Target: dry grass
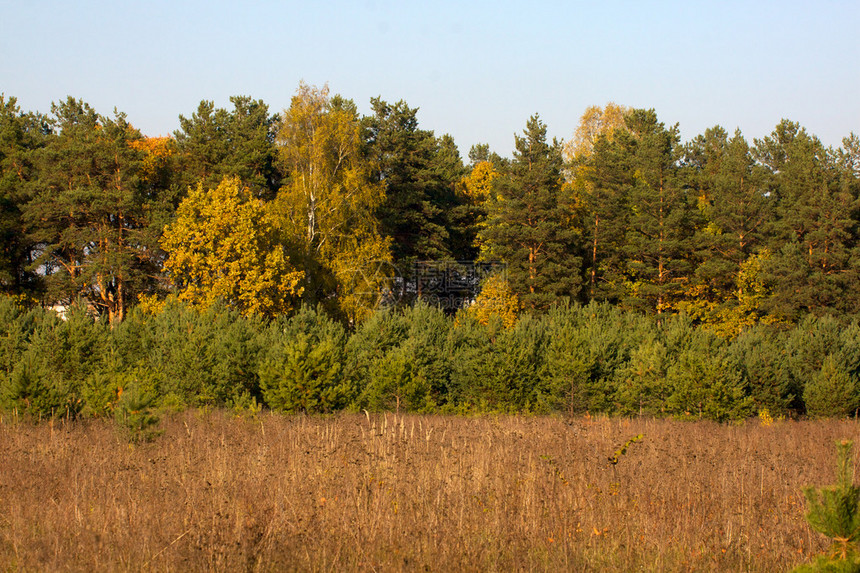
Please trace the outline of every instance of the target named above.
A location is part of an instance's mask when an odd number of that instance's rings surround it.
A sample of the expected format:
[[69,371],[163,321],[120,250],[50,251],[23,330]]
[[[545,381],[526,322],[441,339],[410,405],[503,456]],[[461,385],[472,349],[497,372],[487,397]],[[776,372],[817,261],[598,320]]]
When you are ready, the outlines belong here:
[[[857,436],[857,422],[786,422],[763,428],[754,420],[743,426],[646,420],[499,417],[469,418],[351,414],[329,418],[262,416],[256,420],[236,419],[219,412],[179,414],[164,422],[165,433],[153,443],[131,447],[108,421],[31,425],[3,419],[0,425],[0,570],[89,571],[137,570],[484,571],[540,570],[561,571],[783,571],[824,548],[824,541],[805,526],[800,486],[833,482],[834,439]],[[613,467],[607,460],[619,446],[638,433],[646,434]]]

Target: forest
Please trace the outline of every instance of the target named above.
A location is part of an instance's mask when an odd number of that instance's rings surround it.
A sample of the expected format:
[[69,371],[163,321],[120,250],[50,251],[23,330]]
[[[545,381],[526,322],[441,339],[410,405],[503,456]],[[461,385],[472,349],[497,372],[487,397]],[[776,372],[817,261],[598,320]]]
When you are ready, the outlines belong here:
[[247,96],[232,97],[230,110],[204,100],[170,137],[145,137],[121,111],[106,116],[72,96],[51,106],[50,114],[22,110],[15,97],[0,96],[0,409],[42,416],[103,416],[122,408],[210,406],[302,412],[353,410],[412,412],[583,412],[734,420],[756,415],[825,417],[855,415],[860,404],[860,137],[852,133],[834,150],[791,120],[782,120],[767,137],[750,141],[717,125],[686,142],[653,111],[612,104],[587,108],[568,141],[550,140],[539,114],[528,118],[510,159],[478,144],[463,159],[452,137],[419,127],[418,108],[373,97],[370,116],[360,115],[353,100],[302,83],[282,114]]

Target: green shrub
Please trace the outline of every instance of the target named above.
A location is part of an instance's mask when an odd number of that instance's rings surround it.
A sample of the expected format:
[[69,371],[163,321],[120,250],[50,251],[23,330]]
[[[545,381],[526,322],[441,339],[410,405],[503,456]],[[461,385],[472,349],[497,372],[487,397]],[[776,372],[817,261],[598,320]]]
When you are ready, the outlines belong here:
[[847,327],[844,322],[831,316],[816,317],[809,315],[802,320],[784,336],[785,360],[790,379],[790,392],[804,401],[795,405],[801,411],[805,410],[806,386],[821,372],[826,357],[832,353],[837,358],[843,345],[843,330]]
[[[577,305],[552,308],[544,319],[546,323],[546,341],[542,362],[539,369],[540,386],[538,399],[541,408],[553,411],[566,411],[571,414],[588,410],[596,411],[604,409],[597,403],[605,400],[605,393],[598,390],[600,386],[600,372],[605,365],[607,370],[612,370],[608,355],[606,363],[599,359],[595,352],[601,343],[606,343],[605,333],[590,327],[594,316]],[[591,309],[597,309],[598,305],[591,305]]]
[[833,354],[828,354],[824,360],[820,370],[812,375],[804,390],[803,396],[808,415],[815,418],[834,417],[843,417],[855,412],[860,404],[858,397],[858,389],[853,376],[851,376]]
[[629,359],[625,365],[617,371],[616,391],[613,396],[617,412],[623,415],[642,414],[658,415],[666,412],[668,399],[671,393],[667,378],[667,370],[670,360],[667,347],[663,341],[650,337],[641,342],[639,346],[632,350]]
[[135,443],[150,441],[162,433],[157,427],[160,419],[153,411],[156,401],[156,395],[142,388],[140,384],[133,382],[121,389],[121,394],[114,410],[116,423],[127,433],[129,440]]
[[814,563],[795,568],[795,573],[811,573],[828,571],[851,572],[860,572],[860,557],[857,544],[860,539],[860,489],[853,484],[854,466],[852,456],[853,443],[847,439],[837,443],[837,481],[836,485],[819,488],[809,487],[803,489],[808,505],[806,520],[813,529],[833,539],[829,555],[820,557]]
[[741,381],[748,391],[750,397],[758,410],[766,410],[776,416],[785,415],[791,410],[799,406],[801,397],[797,390],[797,385],[793,383],[787,361],[786,345],[782,334],[766,327],[760,326],[743,331],[726,349],[727,367],[739,373]]
[[448,339],[451,323],[442,310],[419,303],[413,307],[377,312],[354,333],[347,344],[347,371],[358,393],[353,407],[377,410],[431,411],[451,400],[450,372],[452,359]]
[[142,368],[154,380],[156,392],[161,401],[167,400],[178,406],[224,405],[245,393],[259,397],[258,365],[264,344],[264,327],[260,320],[243,316],[235,310],[216,304],[202,311],[176,301],[170,301],[156,316],[134,311],[113,333],[123,369]]
[[533,411],[548,402],[542,398],[540,375],[546,338],[544,322],[527,314],[522,316],[511,330],[503,328],[500,322],[484,326],[470,320],[465,320],[452,331],[454,342],[451,347],[451,385],[456,393],[456,402],[493,411]]
[[261,391],[266,404],[273,409],[290,412],[330,412],[344,407],[354,398],[354,391],[345,376],[343,370],[345,355],[346,334],[342,326],[331,319],[321,311],[304,306],[294,317],[277,321],[271,326],[267,337],[268,347],[258,369]]
[[261,387],[264,400],[272,409],[289,412],[329,412],[343,405],[348,393],[343,381],[342,369],[343,349],[340,343],[330,338],[316,340],[306,333],[299,333],[294,338],[279,345],[261,365],[259,374]]
[[71,308],[65,320],[61,320],[51,311],[30,314],[23,334],[20,323],[17,330],[19,337],[25,336],[26,347],[20,338],[18,343],[22,352],[11,351],[7,356],[7,371],[0,381],[0,407],[19,411],[36,417],[59,416],[74,416],[82,409],[83,403],[81,394],[83,382],[98,369],[99,362],[108,345],[109,329],[104,323],[93,319],[82,306],[76,305]]

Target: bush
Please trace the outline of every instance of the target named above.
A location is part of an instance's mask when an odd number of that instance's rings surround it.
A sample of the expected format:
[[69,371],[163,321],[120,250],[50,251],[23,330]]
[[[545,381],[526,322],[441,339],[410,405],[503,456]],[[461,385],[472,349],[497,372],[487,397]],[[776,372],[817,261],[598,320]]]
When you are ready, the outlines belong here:
[[377,410],[386,409],[414,411],[431,411],[450,400],[450,384],[451,358],[448,341],[451,323],[442,310],[420,303],[410,308],[377,312],[354,333],[347,345],[347,366],[350,378],[358,392],[354,407]]
[[150,441],[162,433],[156,427],[160,421],[158,416],[151,411],[156,401],[156,395],[145,390],[137,382],[131,382],[124,388],[120,388],[120,395],[114,411],[117,424],[127,433],[129,440],[135,443]]
[[726,351],[727,368],[739,373],[742,383],[748,390],[751,399],[759,410],[766,410],[776,416],[786,415],[790,410],[795,409],[801,404],[801,398],[792,379],[787,362],[786,346],[783,335],[766,327],[759,326],[745,331],[730,343]]
[[16,328],[17,345],[21,345],[26,339],[26,348],[22,353],[11,349],[7,354],[7,368],[12,367],[0,382],[0,405],[5,409],[14,409],[37,417],[75,415],[81,411],[83,404],[81,393],[84,381],[98,369],[99,362],[108,347],[109,331],[107,326],[88,315],[81,305],[72,306],[65,320],[60,320],[53,312],[45,311],[17,317],[24,320]]
[[824,360],[821,369],[813,375],[804,390],[803,396],[808,415],[815,418],[834,417],[844,417],[855,412],[860,404],[858,397],[858,388],[853,376],[849,374],[833,354],[828,354]]
[[215,304],[202,312],[175,300],[167,303],[162,311],[154,316],[135,311],[120,325],[114,329],[115,349],[121,369],[140,369],[147,372],[156,393],[163,405],[184,406],[224,405],[244,394],[259,397],[258,365],[261,351],[265,345],[263,324],[259,319],[244,317],[237,311]]
[[545,323],[528,315],[523,315],[513,328],[505,329],[499,320],[494,320],[486,328],[474,321],[465,321],[451,332],[455,341],[452,345],[451,362],[451,386],[456,389],[456,403],[493,411],[533,411],[546,402],[541,399],[540,376],[543,350],[545,346]]
[[812,564],[804,565],[795,569],[795,573],[836,572],[860,572],[860,555],[858,551],[857,543],[860,538],[860,489],[853,484],[854,469],[852,455],[853,443],[847,439],[837,443],[837,481],[836,485],[819,488],[808,487],[803,490],[808,506],[806,520],[813,529],[833,539],[830,555],[820,557]]
[[277,410],[291,412],[329,412],[345,407],[353,397],[354,393],[343,372],[346,334],[342,327],[320,311],[305,307],[295,316],[275,322],[270,329],[268,339],[269,345],[258,371],[263,398],[268,406]]

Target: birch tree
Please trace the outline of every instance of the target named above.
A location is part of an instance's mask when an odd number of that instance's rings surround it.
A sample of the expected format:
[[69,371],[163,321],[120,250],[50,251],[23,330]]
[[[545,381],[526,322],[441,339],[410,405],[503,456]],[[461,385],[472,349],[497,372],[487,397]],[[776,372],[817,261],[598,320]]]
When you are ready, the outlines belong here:
[[385,196],[382,184],[371,180],[370,167],[361,152],[360,122],[353,103],[338,96],[330,97],[328,87],[318,88],[301,84],[288,109],[284,112],[277,141],[281,163],[288,175],[274,202],[273,211],[285,240],[293,244],[301,256],[305,273],[305,301],[335,306],[351,320],[359,320],[378,303],[378,293],[389,274],[390,254],[389,241],[380,234],[376,213]]

